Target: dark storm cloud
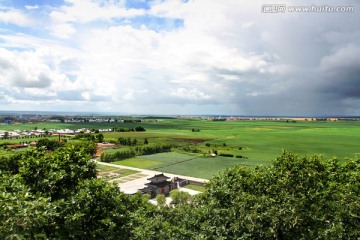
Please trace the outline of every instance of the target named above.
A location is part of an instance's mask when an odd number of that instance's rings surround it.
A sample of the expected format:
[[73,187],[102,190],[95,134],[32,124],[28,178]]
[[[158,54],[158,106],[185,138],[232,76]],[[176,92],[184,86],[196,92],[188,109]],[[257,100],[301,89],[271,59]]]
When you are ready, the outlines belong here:
[[340,99],[345,98],[360,98],[360,46],[353,45],[348,45],[338,50],[333,54],[329,56],[324,57],[321,63],[320,69],[322,72],[323,83],[323,87],[322,92],[333,95],[332,96]]

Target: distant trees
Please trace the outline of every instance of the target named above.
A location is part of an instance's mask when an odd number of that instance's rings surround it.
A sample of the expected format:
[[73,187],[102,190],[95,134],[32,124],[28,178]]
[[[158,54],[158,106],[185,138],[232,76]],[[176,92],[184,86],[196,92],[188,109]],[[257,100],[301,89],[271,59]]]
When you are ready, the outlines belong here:
[[76,135],[75,135],[74,139],[85,139],[91,141],[95,141],[95,136],[93,134],[87,133],[81,133]]
[[105,162],[112,162],[121,160],[135,157],[136,155],[136,154],[135,150],[131,148],[126,148],[128,149],[121,149],[116,151],[112,153],[109,153],[103,152],[100,157],[100,161]]
[[118,132],[135,132],[133,131],[139,132],[143,132],[147,130],[145,128],[141,126],[138,126],[134,128],[121,128],[115,127],[114,126],[113,131]]
[[50,151],[54,151],[56,149],[64,146],[65,144],[64,142],[60,142],[56,140],[51,140],[47,138],[42,138],[37,141],[36,147],[39,148],[45,147],[46,149]]
[[135,149],[136,153],[137,151],[137,155],[146,155],[158,153],[164,152],[168,152],[171,151],[172,146],[168,144],[148,144],[150,145],[142,146],[136,146]]
[[140,132],[146,131],[144,127],[140,126],[136,126],[138,127],[135,127],[135,131]]
[[138,143],[137,142],[136,138],[132,139],[130,137],[128,138],[118,138],[119,145],[120,144],[126,146],[134,146]]
[[100,157],[100,161],[105,162],[112,162],[121,160],[135,157],[136,156],[153,154],[158,153],[171,151],[171,145],[163,144],[155,144],[153,145],[137,146],[133,148],[120,149],[112,153],[109,153],[103,152]]
[[224,153],[220,153],[219,156],[230,157],[234,157],[234,155],[232,154]]
[[100,133],[101,134],[97,134],[95,137],[98,143],[99,141],[99,143],[103,142],[104,136],[104,135]]
[[4,139],[8,139],[9,137],[9,132],[5,131],[7,132],[4,132],[4,137],[3,135]]

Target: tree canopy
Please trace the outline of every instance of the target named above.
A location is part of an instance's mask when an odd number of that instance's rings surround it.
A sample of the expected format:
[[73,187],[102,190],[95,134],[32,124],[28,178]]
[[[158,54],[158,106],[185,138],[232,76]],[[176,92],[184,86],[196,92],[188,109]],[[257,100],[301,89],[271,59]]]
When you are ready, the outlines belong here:
[[121,193],[118,187],[96,177],[96,165],[91,160],[84,143],[68,144],[50,153],[41,147],[10,158],[0,158],[0,239],[170,239],[359,239],[360,233],[360,159],[341,161],[334,159],[327,160],[318,156],[302,157],[292,153],[285,152],[269,166],[259,166],[254,168],[239,166],[229,168],[215,176],[210,181],[205,192],[193,198],[182,201],[178,199],[177,204],[155,206],[147,202],[146,198],[139,195],[129,196]]

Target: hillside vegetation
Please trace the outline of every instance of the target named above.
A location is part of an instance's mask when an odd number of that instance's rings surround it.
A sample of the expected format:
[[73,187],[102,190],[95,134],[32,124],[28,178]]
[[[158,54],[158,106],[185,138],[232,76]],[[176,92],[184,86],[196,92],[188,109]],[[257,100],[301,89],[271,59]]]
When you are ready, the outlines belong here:
[[91,144],[79,143],[75,144],[68,143],[50,152],[43,148],[35,149],[8,157],[0,157],[0,174],[2,180],[0,186],[0,239],[166,239],[356,239],[360,237],[359,225],[360,221],[360,159],[348,160],[342,163],[332,159],[327,160],[317,156],[303,157],[285,152],[269,166],[256,167],[236,166],[223,171],[211,179],[204,193],[200,194],[188,201],[169,206],[156,206],[149,203],[146,198],[139,195],[131,196],[123,194],[116,186],[97,178],[96,164],[90,160]]

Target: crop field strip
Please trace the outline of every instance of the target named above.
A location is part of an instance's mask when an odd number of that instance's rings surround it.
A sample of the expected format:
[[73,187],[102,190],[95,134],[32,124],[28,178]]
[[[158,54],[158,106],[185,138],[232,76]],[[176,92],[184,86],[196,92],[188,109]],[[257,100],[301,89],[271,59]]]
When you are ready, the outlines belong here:
[[[167,156],[170,160],[163,159],[158,155],[143,156],[116,162],[116,164],[147,169],[157,169],[163,171],[198,177],[209,178],[222,169],[238,164],[253,166],[269,164],[281,154],[283,150],[292,151],[302,155],[323,154],[325,158],[336,157],[341,160],[347,157],[353,157],[360,152],[360,121],[314,122],[297,121],[296,123],[283,121],[234,121],[222,122],[203,120],[175,119],[163,119],[158,121],[135,123],[43,123],[16,125],[1,125],[0,130],[29,129],[56,129],[63,128],[76,129],[85,127],[99,129],[118,127],[126,128],[135,127],[140,125],[145,128],[146,132],[104,132],[105,141],[115,141],[119,138],[136,138],[139,144],[143,144],[145,138],[152,144],[166,143],[175,146],[174,153]],[[231,154],[244,158],[227,158],[218,156],[212,159],[206,156],[215,150],[221,154]],[[5,155],[10,155],[18,151],[3,149],[0,154]],[[24,141],[23,139],[14,139],[12,140],[0,140],[0,143]],[[175,154],[186,154],[177,159]],[[29,138],[26,141],[38,140],[34,138]],[[117,151],[112,149],[107,151]],[[192,131],[194,129],[200,131]]]

